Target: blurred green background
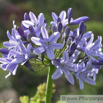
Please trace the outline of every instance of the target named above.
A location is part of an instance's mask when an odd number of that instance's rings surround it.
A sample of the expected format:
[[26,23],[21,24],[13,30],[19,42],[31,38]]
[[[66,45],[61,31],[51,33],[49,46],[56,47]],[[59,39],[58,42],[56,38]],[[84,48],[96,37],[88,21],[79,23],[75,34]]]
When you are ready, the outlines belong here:
[[[3,45],[4,40],[6,40],[7,42],[8,39],[6,35],[6,31],[9,30],[10,30],[11,33],[12,23],[13,19],[19,27],[21,24],[22,19],[23,21],[23,16],[25,12],[29,12],[30,11],[34,12],[37,17],[40,12],[44,13],[45,17],[47,20],[47,21],[49,25],[51,20],[52,22],[51,12],[55,12],[58,15],[63,10],[67,11],[69,9],[68,8],[72,7],[73,9],[73,18],[77,18],[81,16],[87,16],[89,17],[89,21],[86,23],[87,27],[87,31],[91,31],[95,34],[95,38],[97,38],[98,35],[103,35],[103,0],[0,0],[0,47],[4,46]],[[6,88],[14,88],[17,92],[19,96],[24,95],[29,95],[30,97],[34,95],[36,91],[36,87],[40,84],[44,82],[46,82],[47,70],[47,68],[43,70],[38,73],[33,73],[30,71],[29,71],[24,67],[19,66],[16,76],[10,76],[9,78],[5,79],[5,75],[9,74],[0,69],[0,91],[1,91]],[[99,95],[103,94],[103,81],[102,83],[103,77],[103,68],[102,68],[97,76],[97,78],[96,82],[97,82],[96,86],[92,86],[85,83],[85,86],[83,90],[80,90],[79,88],[79,84],[77,80],[75,80],[75,85],[71,85],[65,78],[64,76],[63,76],[57,80],[53,80],[56,85],[56,92],[53,96],[52,99],[53,103],[55,103],[55,101],[59,100],[61,94],[62,95],[66,95],[70,94],[77,95],[75,94],[84,95]]]

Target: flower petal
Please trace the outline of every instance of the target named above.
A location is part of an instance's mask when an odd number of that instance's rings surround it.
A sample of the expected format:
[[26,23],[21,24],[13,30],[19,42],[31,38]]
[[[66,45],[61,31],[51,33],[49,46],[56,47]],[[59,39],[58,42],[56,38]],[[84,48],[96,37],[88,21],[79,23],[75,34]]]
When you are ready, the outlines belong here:
[[41,32],[44,39],[48,39],[48,33],[45,27],[41,27]]
[[55,58],[54,52],[52,47],[48,47],[46,50],[47,55],[50,60],[54,59],[54,56]]
[[68,24],[68,19],[66,19],[62,21],[62,25],[64,26]]
[[53,43],[51,44],[53,49],[62,49],[64,45],[60,43]]
[[64,11],[62,11],[59,16],[61,20],[61,21],[65,20],[66,16],[66,12]]
[[52,78],[53,79],[57,79],[61,77],[63,73],[60,68],[59,69],[55,69],[57,70],[53,73]]
[[11,49],[10,54],[17,56],[18,55],[23,55],[18,51],[12,50]]
[[82,38],[86,38],[87,39],[91,37],[92,33],[93,32],[89,31],[85,33],[84,33],[82,37]]
[[52,63],[56,68],[60,68],[58,67],[61,66],[60,59],[56,59],[52,61]]
[[14,41],[14,39],[11,35],[9,31],[7,31],[7,35],[10,40]]
[[6,70],[10,72],[14,75],[16,74],[16,69],[17,71],[18,64],[14,63],[9,63],[11,64],[7,65]]
[[11,75],[10,71],[9,74],[5,76],[5,80],[6,79]]
[[91,34],[91,36],[90,40],[89,40],[87,45],[86,48],[88,48],[88,49],[92,47],[94,44],[92,43],[94,39],[94,34]]
[[84,84],[81,78],[79,78],[79,83],[81,91],[84,87]]
[[53,33],[49,38],[49,41],[53,43],[57,41],[56,40],[60,37],[60,33],[58,32]]
[[89,17],[85,16],[81,17],[80,17],[72,21],[70,21],[70,25],[77,24],[79,24],[82,20],[84,22],[88,21]]
[[42,13],[40,13],[38,17],[38,21],[40,26],[42,26],[44,22],[44,14]]
[[28,13],[25,13],[24,16],[24,20],[29,20],[29,16]]
[[16,64],[14,68],[15,68],[12,73],[14,75],[15,75],[18,67],[18,64]]
[[75,51],[77,47],[77,45],[74,41],[70,46],[69,51],[69,57],[72,56],[72,55]]
[[38,45],[42,45],[43,42],[44,44],[44,40],[40,38],[36,37],[32,37],[31,40],[34,44]]
[[51,22],[50,23],[50,24],[56,27],[58,25],[53,21]]
[[57,22],[57,20],[58,16],[53,12],[52,13],[52,17],[55,22]]
[[29,61],[28,61],[24,64],[25,66],[25,67],[33,72],[34,72],[34,71]]
[[29,30],[32,35],[35,36],[35,31],[34,26],[29,26]]
[[68,53],[65,51],[64,51],[62,59],[65,61],[67,61],[69,58]]
[[0,62],[3,63],[7,63],[7,60],[4,58],[0,58]]
[[19,27],[18,26],[17,30],[20,36],[25,40],[26,40],[26,37],[23,30]]
[[71,9],[70,7],[67,12],[68,22],[69,23],[71,19],[73,11],[72,7]]
[[30,54],[31,52],[32,46],[30,42],[27,47],[27,53]]
[[96,85],[96,82],[92,79],[89,77],[84,78],[82,79],[87,83],[92,85]]
[[27,53],[27,51],[25,45],[20,41],[18,46],[20,50],[23,54]]
[[8,48],[16,46],[16,43],[14,42],[4,42],[3,45]]
[[92,65],[92,60],[90,58],[86,65],[86,70],[90,68]]
[[35,24],[34,23],[28,20],[24,20],[23,22],[22,20],[22,25],[26,27],[26,28],[30,28],[28,27]]
[[99,38],[98,36],[98,38],[94,43],[94,44],[91,49],[95,49],[99,47],[100,47],[102,39],[101,35]]
[[33,50],[34,55],[35,54],[38,55],[46,50],[42,47],[39,47]]
[[30,11],[29,14],[29,16],[31,20],[33,23],[37,23],[37,19],[35,15],[33,15],[35,14]]
[[64,71],[65,77],[66,77],[68,81],[72,84],[74,84],[74,79],[72,75],[69,71],[65,70]]
[[11,61],[11,63],[15,64],[22,63],[25,59],[26,58],[22,55],[18,55],[16,58]]
[[0,67],[1,68],[5,71],[6,69],[7,64],[8,65],[8,63],[6,64],[1,64]]
[[3,54],[6,54],[6,56],[9,52],[9,50],[5,48],[0,48],[0,52]]
[[59,22],[58,25],[58,32],[62,33],[60,32],[62,32],[62,27],[63,29],[62,23]]

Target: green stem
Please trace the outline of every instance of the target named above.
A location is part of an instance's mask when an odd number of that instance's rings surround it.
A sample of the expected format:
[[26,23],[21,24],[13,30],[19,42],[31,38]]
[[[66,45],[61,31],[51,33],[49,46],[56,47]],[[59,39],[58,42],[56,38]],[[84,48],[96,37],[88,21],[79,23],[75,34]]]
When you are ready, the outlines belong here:
[[47,83],[46,92],[46,99],[45,103],[51,103],[52,90],[52,87],[53,79],[51,78],[53,73],[54,73],[55,67],[51,64],[48,71]]

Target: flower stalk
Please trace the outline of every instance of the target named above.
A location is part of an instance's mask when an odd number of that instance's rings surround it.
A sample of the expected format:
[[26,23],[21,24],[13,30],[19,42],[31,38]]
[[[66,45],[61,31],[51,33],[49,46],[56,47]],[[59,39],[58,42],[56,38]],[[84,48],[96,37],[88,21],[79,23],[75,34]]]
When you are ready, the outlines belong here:
[[55,67],[51,64],[48,70],[47,82],[46,91],[46,98],[45,103],[51,103],[52,92],[52,88],[53,80],[51,77],[52,77],[52,73],[53,75],[55,68],[54,70]]

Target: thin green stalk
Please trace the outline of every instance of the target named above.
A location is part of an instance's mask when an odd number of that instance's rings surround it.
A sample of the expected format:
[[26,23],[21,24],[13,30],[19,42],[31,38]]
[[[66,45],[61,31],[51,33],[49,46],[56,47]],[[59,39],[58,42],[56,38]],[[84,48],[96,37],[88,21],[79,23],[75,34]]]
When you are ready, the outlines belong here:
[[48,71],[47,83],[46,92],[46,98],[45,103],[51,103],[52,90],[53,79],[51,77],[54,72],[55,68],[52,64],[51,64]]

